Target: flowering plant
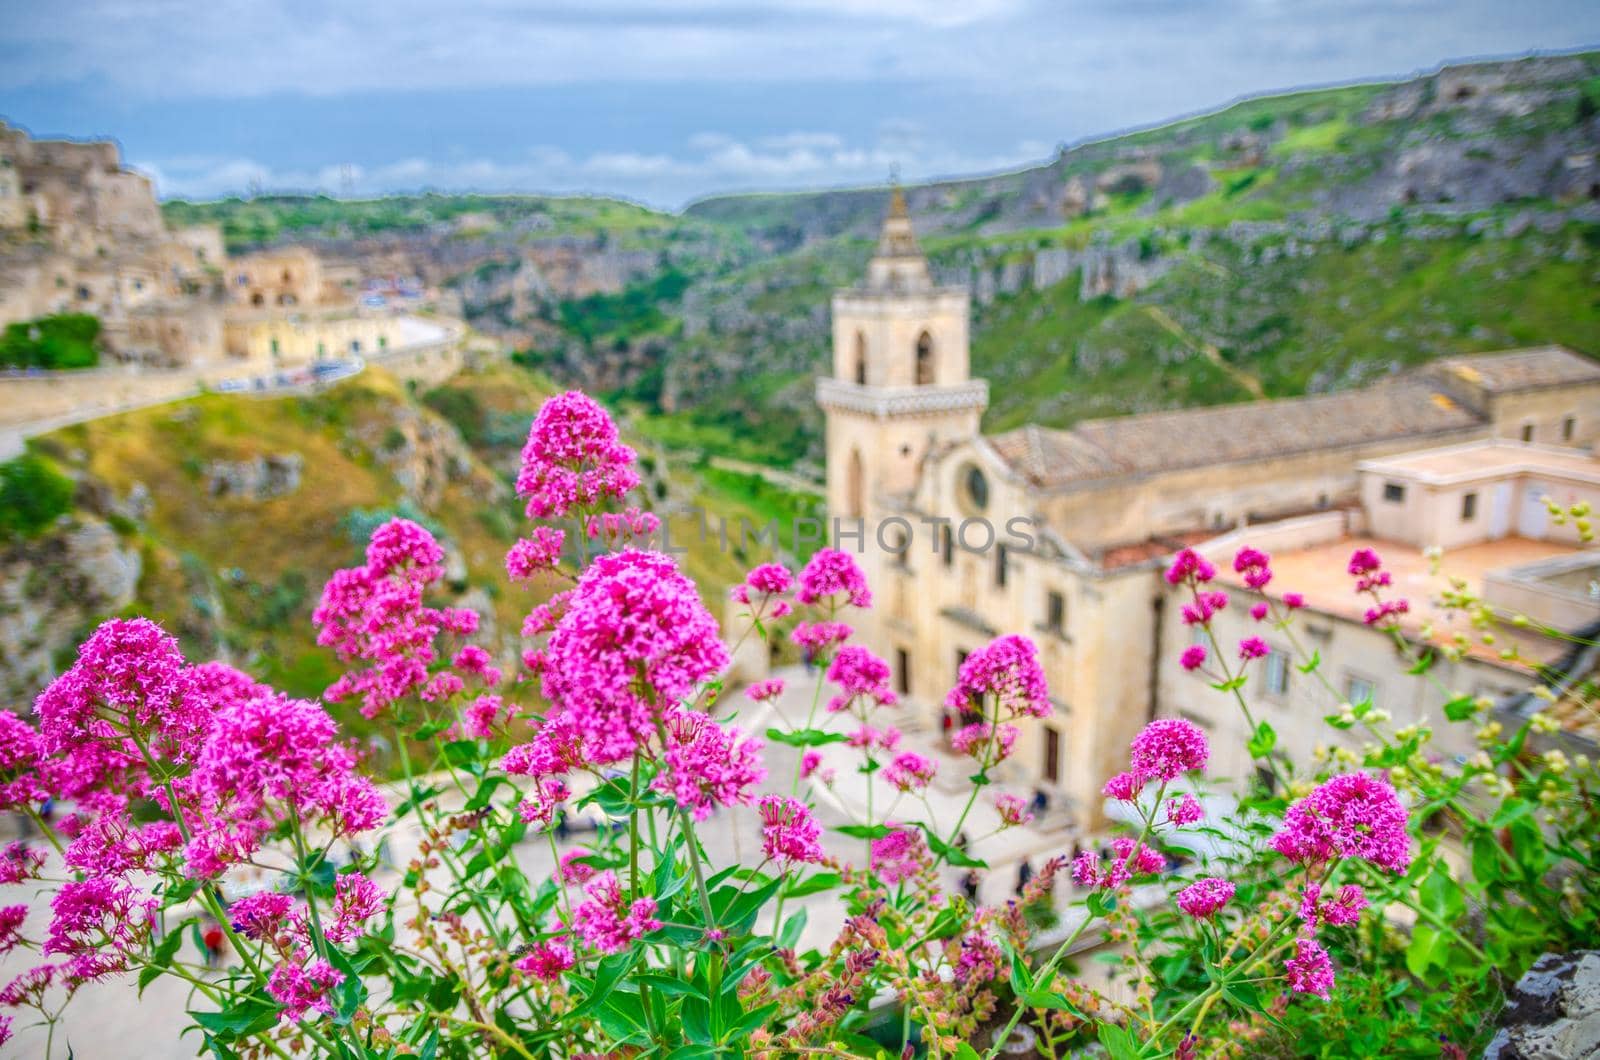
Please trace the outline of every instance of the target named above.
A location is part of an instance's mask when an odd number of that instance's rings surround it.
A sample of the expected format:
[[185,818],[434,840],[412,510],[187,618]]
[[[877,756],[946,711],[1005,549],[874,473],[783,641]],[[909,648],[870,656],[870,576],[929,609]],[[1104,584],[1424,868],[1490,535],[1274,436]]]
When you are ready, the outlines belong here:
[[[48,1029],[48,1054],[68,1001],[86,984],[128,976],[141,988],[166,975],[190,987],[192,1027],[212,1055],[249,1057],[912,1056],[991,1058],[1019,1040],[1054,1058],[1094,1040],[1115,1058],[1290,1053],[1312,1025],[1347,1042],[1377,1035],[1374,1054],[1409,1055],[1417,1019],[1454,1049],[1477,1031],[1464,1006],[1484,1001],[1485,975],[1514,975],[1545,947],[1584,937],[1596,924],[1593,774],[1588,763],[1530,751],[1547,718],[1482,732],[1483,753],[1459,765],[1429,755],[1423,727],[1392,730],[1372,703],[1349,704],[1326,723],[1369,733],[1372,743],[1297,767],[1274,754],[1275,732],[1252,716],[1244,690],[1268,649],[1259,637],[1224,652],[1216,621],[1229,602],[1206,558],[1185,550],[1167,574],[1203,637],[1180,660],[1238,703],[1266,783],[1232,797],[1210,787],[1208,734],[1187,719],[1155,719],[1138,735],[1104,793],[1136,827],[1072,858],[1063,850],[1000,905],[950,891],[951,876],[983,867],[964,831],[1027,724],[1052,710],[1036,648],[1025,636],[1002,636],[964,661],[946,707],[963,718],[949,745],[974,765],[960,813],[939,824],[927,798],[941,763],[903,743],[890,667],[854,638],[849,617],[873,602],[861,570],[847,553],[824,548],[798,571],[763,563],[732,591],[751,637],[801,647],[816,673],[803,719],[779,677],[724,696],[730,652],[695,586],[650,541],[658,521],[622,504],[640,479],[607,414],[572,392],[549,401],[534,421],[517,484],[533,519],[577,518],[581,563],[564,561],[565,530],[539,524],[506,557],[509,577],[561,586],[523,624],[530,645],[513,676],[477,643],[475,613],[432,603],[444,552],[424,528],[398,519],[374,532],[363,564],[332,577],[313,616],[321,640],[348,666],[323,699],[349,703],[393,732],[399,779],[380,783],[322,704],[288,698],[221,663],[190,663],[167,633],[143,618],[107,621],[36,702],[36,724],[0,711],[0,805],[35,819],[51,849],[15,843],[0,855],[0,883],[50,895],[43,936],[29,932],[27,903],[0,907],[0,954],[36,950],[38,962],[0,987],[0,1043],[32,1012]],[[1298,596],[1266,597],[1271,557],[1249,548],[1236,558],[1258,620],[1291,632]],[[1411,653],[1377,556],[1358,553],[1350,566],[1375,624]],[[1118,997],[1073,975],[1074,953],[1109,943],[1131,986]],[[998,830],[1026,828],[1034,815],[1021,798],[1001,791],[991,799]],[[847,762],[865,787],[865,812],[852,818],[830,794]],[[1453,696],[1443,710],[1465,724],[1482,705]],[[39,815],[46,798],[71,810],[55,831]],[[744,826],[760,839],[748,852],[723,840]],[[213,935],[234,957],[213,971]],[[808,915],[833,913],[809,938]]]

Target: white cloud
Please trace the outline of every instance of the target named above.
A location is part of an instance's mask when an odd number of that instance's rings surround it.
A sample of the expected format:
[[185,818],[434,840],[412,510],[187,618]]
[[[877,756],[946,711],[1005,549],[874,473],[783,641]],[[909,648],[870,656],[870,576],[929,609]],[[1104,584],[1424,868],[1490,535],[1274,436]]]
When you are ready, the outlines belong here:
[[749,144],[722,133],[703,133],[690,137],[682,153],[600,151],[577,158],[554,146],[534,146],[517,159],[408,157],[376,166],[325,166],[315,170],[273,169],[254,159],[176,158],[135,164],[153,176],[163,197],[207,198],[256,190],[341,192],[347,188],[358,195],[437,188],[489,191],[582,192],[597,189],[671,206],[708,189],[782,188],[884,181],[895,168],[907,179],[995,170],[1042,159],[1049,151],[1036,141],[1018,145],[1016,151],[990,155],[965,154],[942,146],[911,151],[893,141],[852,145],[833,133],[801,131],[761,137]]

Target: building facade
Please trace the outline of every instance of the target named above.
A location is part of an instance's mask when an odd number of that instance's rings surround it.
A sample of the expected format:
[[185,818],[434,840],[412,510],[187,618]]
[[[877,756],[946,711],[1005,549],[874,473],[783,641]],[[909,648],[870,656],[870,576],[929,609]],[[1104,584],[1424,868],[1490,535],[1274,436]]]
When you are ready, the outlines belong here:
[[[969,374],[967,291],[935,284],[897,191],[864,282],[833,296],[833,366],[815,392],[826,419],[827,499],[839,546],[857,551],[877,596],[861,634],[890,663],[913,725],[951,727],[941,704],[963,658],[1001,632],[1025,632],[1038,643],[1052,693],[1053,713],[1026,726],[1003,779],[1039,787],[1086,829],[1100,824],[1103,779],[1122,768],[1131,737],[1157,713],[1200,710],[1173,661],[1185,642],[1178,601],[1159,574],[1177,547],[1279,536],[1305,521],[1346,538],[1367,532],[1363,504],[1388,459],[1496,438],[1515,448],[1562,446],[1563,458],[1593,462],[1583,450],[1600,436],[1600,364],[1559,347],[1455,358],[1359,391],[1083,422],[1068,430],[1031,426],[989,436],[979,430],[988,386]],[[1506,504],[1503,477],[1481,488],[1484,542]],[[1420,558],[1427,514],[1386,545]],[[1521,541],[1571,554],[1574,544],[1521,538],[1508,523],[1503,539]],[[1384,654],[1385,647],[1351,637],[1351,652]],[[1378,516],[1384,534],[1400,533]]]

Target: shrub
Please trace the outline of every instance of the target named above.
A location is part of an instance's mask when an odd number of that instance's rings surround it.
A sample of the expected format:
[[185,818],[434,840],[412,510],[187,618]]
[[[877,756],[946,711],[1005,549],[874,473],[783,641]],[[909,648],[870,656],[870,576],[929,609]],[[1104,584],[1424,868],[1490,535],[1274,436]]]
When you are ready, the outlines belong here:
[[98,364],[99,356],[96,343],[100,332],[100,322],[95,316],[84,314],[61,314],[7,325],[0,335],[0,366],[57,370],[92,368]]
[[46,459],[36,454],[29,453],[0,464],[0,537],[30,536],[49,526],[61,515],[71,510],[75,487],[73,481]]

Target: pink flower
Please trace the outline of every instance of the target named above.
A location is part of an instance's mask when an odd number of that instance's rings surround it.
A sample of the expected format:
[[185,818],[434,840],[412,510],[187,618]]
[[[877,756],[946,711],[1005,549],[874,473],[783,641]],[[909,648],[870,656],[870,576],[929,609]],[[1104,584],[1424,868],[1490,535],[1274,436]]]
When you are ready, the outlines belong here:
[[569,851],[561,856],[559,874],[562,882],[570,884],[582,884],[588,882],[595,874],[596,870],[583,859],[594,857],[593,852],[581,847]]
[[844,643],[853,633],[853,628],[843,622],[831,622],[799,623],[791,633],[790,638],[793,643],[810,653],[813,658],[820,662],[826,660],[829,650],[835,646]]
[[519,817],[526,823],[545,829],[552,824],[562,803],[570,797],[570,791],[565,783],[555,778],[540,778],[534,785],[532,797],[523,800],[516,805]]
[[534,421],[522,453],[522,465],[516,483],[517,494],[526,498],[529,518],[559,518],[578,506],[590,507],[607,498],[620,497],[638,485],[640,479],[634,468],[635,452],[619,442],[616,427],[604,409],[580,391],[570,391],[545,401]]
[[217,876],[229,865],[248,858],[280,823],[295,816],[305,825],[323,827],[337,837],[377,828],[388,815],[387,803],[372,782],[355,771],[356,760],[349,748],[337,741],[337,726],[318,704],[274,694],[229,706],[218,712],[211,732],[191,774],[180,781],[180,797],[194,808],[189,818],[197,823],[186,851],[187,871],[194,876]]
[[645,935],[660,928],[662,923],[654,917],[657,907],[655,901],[649,898],[640,898],[630,904],[626,901],[615,873],[608,870],[597,875],[583,888],[586,898],[573,912],[573,926],[586,945],[602,953],[618,952]]
[[1029,811],[1027,801],[1013,794],[997,793],[994,798],[995,807],[1000,817],[1003,827],[1014,827],[1024,825],[1034,820],[1034,814]]
[[28,807],[43,800],[49,793],[37,772],[43,748],[43,742],[34,727],[10,710],[0,710],[0,810],[12,810]]
[[846,711],[857,705],[893,706],[897,701],[897,696],[889,686],[891,675],[889,665],[864,647],[852,645],[840,649],[830,665],[827,676],[830,680],[839,685],[842,691],[830,700],[827,709],[835,713]]
[[660,526],[660,518],[651,513],[631,506],[620,513],[607,512],[589,516],[585,525],[588,538],[602,540],[607,547],[614,548],[622,544],[634,542],[647,543]]
[[927,861],[925,844],[919,832],[908,828],[896,828],[886,835],[871,841],[869,861],[872,872],[884,884],[894,884],[915,876]]
[[1246,585],[1253,589],[1260,590],[1271,581],[1270,556],[1266,553],[1252,547],[1246,547],[1239,550],[1234,561],[1234,570],[1242,575]]
[[71,958],[63,970],[64,975],[73,980],[90,981],[125,970],[130,955],[148,938],[151,915],[159,904],[125,881],[106,876],[92,876],[86,879],[62,884],[50,903],[53,914],[42,950],[45,955],[63,955]]
[[1219,590],[1198,591],[1193,602],[1183,605],[1181,612],[1182,621],[1187,625],[1207,625],[1215,614],[1225,609],[1229,601],[1227,594]]
[[1335,776],[1289,807],[1284,819],[1284,828],[1272,838],[1272,848],[1290,859],[1302,863],[1322,863],[1337,857],[1356,857],[1398,874],[1405,872],[1411,861],[1410,840],[1406,830],[1409,815],[1389,783],[1360,772]]
[[199,750],[211,718],[210,705],[203,699],[174,638],[148,619],[113,619],[102,624],[79,648],[77,661],[38,696],[35,706],[46,751],[63,756],[94,742],[114,752],[136,760],[138,753],[113,724],[140,734],[156,755],[177,762],[189,762]]
[[334,1011],[328,994],[344,980],[344,975],[324,959],[315,958],[303,964],[298,960],[285,960],[279,963],[270,974],[267,985],[267,992],[283,1006],[280,1016],[281,1021],[294,1022],[300,1020],[309,1010],[331,1017]]
[[263,891],[240,899],[233,903],[229,910],[230,920],[235,931],[249,938],[261,940],[274,938],[283,924],[290,918],[294,910],[294,901],[289,895],[270,891]]
[[751,685],[745,690],[745,695],[753,702],[764,702],[776,699],[781,696],[785,688],[785,681],[781,678],[770,678]]
[[1295,956],[1286,962],[1285,969],[1288,983],[1292,991],[1315,995],[1328,1001],[1335,978],[1331,960],[1315,938],[1303,935],[1297,939]]
[[515,968],[529,974],[542,981],[554,981],[575,965],[575,955],[572,948],[562,936],[546,941],[534,943],[528,950],[527,954],[516,961]]
[[1025,716],[1048,717],[1052,711],[1046,682],[1034,642],[1024,636],[1013,634],[1000,637],[967,657],[960,666],[956,685],[946,697],[945,706],[952,710],[966,712],[984,712],[987,699],[994,696],[999,712],[1011,717]]
[[1134,771],[1149,779],[1169,781],[1185,772],[1202,769],[1208,760],[1209,750],[1204,732],[1193,723],[1183,719],[1159,719],[1148,724],[1132,742],[1130,758]]
[[477,645],[466,645],[459,650],[452,661],[452,666],[458,670],[479,676],[485,685],[493,687],[498,684],[502,678],[502,672],[493,665],[493,659],[487,650]]
[[463,727],[468,737],[474,739],[491,739],[505,705],[499,695],[490,694],[476,697],[462,711]]
[[1270,649],[1263,639],[1253,636],[1241,640],[1239,646],[1239,655],[1242,661],[1248,661],[1259,658],[1263,658],[1270,654]]
[[824,858],[820,828],[805,805],[797,800],[777,795],[767,795],[759,801],[759,810],[763,825],[763,850],[768,859],[786,864],[797,863],[820,863]]
[[951,735],[951,746],[957,753],[981,760],[987,759],[992,766],[1010,756],[1019,733],[1015,725],[1004,723],[997,726],[984,722],[978,722],[962,727]]
[[883,771],[884,780],[892,786],[903,792],[918,792],[924,790],[933,779],[937,771],[937,763],[928,757],[912,751],[906,751],[898,754]]
[[569,715],[557,714],[544,722],[530,742],[511,748],[502,761],[502,767],[508,774],[538,777],[563,774],[585,767],[589,760],[585,752],[583,740]]
[[1204,810],[1200,802],[1194,795],[1185,793],[1181,798],[1169,799],[1167,809],[1167,822],[1177,827],[1181,827],[1198,822],[1204,818]]
[[768,599],[786,594],[794,584],[793,574],[785,567],[775,563],[761,564],[749,571],[744,582],[733,587],[729,595],[737,602],[754,606],[759,613]]
[[880,730],[868,725],[861,725],[847,736],[847,742],[850,747],[861,749],[870,749],[874,748],[892,752],[898,747],[902,735],[897,728],[889,727]]
[[1093,851],[1084,851],[1073,862],[1072,870],[1075,881],[1082,886],[1098,889],[1115,889],[1136,876],[1153,875],[1166,867],[1166,858],[1155,850],[1128,837],[1120,837],[1112,842],[1112,855],[1108,866],[1103,866],[1101,856]]
[[657,720],[704,681],[725,669],[730,661],[714,620],[706,609],[693,583],[680,572],[672,559],[659,553],[628,550],[597,557],[584,573],[547,645],[541,685],[546,698],[566,711],[581,736],[590,761],[601,764],[623,760],[654,733]]
[[1345,926],[1356,922],[1361,912],[1368,904],[1363,888],[1355,883],[1342,886],[1337,898],[1326,902],[1321,901],[1321,887],[1316,884],[1310,884],[1303,889],[1300,915],[1313,930],[1320,923],[1336,926]]
[[1282,601],[1287,608],[1291,610],[1299,609],[1305,607],[1305,600],[1303,594],[1296,592],[1283,593]]
[[667,735],[661,771],[652,783],[655,789],[672,797],[697,820],[704,820],[715,807],[748,803],[753,796],[753,788],[766,778],[766,770],[760,758],[761,743],[719,725],[706,714],[694,711],[676,711],[665,717],[664,726]]
[[35,877],[46,861],[46,856],[41,850],[33,849],[20,842],[13,842],[0,852],[0,885],[16,884]]
[[1353,552],[1348,565],[1348,572],[1354,576],[1364,575],[1381,568],[1382,563],[1380,558],[1375,551],[1369,548],[1359,548]]
[[1180,657],[1180,665],[1187,671],[1195,671],[1205,663],[1207,656],[1207,649],[1200,645],[1189,645],[1182,653]]
[[953,979],[963,986],[988,983],[998,977],[1005,958],[998,944],[980,929],[961,937],[958,953],[953,963]]
[[508,577],[513,581],[526,581],[541,572],[554,570],[560,563],[565,542],[565,530],[540,525],[534,529],[531,537],[519,539],[506,555],[505,565]]
[[807,749],[802,753],[800,773],[802,779],[808,779],[814,776],[825,784],[830,784],[836,775],[832,768],[825,769],[821,768],[823,761],[822,753],[815,749]]
[[1196,919],[1206,919],[1212,917],[1232,900],[1236,886],[1223,878],[1209,877],[1200,879],[1181,890],[1177,896],[1177,903],[1183,912]]
[[1136,799],[1144,785],[1144,779],[1136,773],[1130,772],[1123,772],[1115,775],[1108,780],[1103,789],[1104,796],[1120,801],[1131,802]]
[[1185,548],[1177,553],[1165,576],[1169,584],[1176,585],[1188,582],[1198,583],[1212,580],[1216,573],[1213,565],[1191,549]]
[[1265,619],[1269,612],[1269,606],[1264,602],[1259,602],[1252,606],[1249,613],[1254,620],[1259,622]]
[[1366,610],[1364,617],[1365,624],[1372,626],[1393,626],[1399,623],[1388,621],[1410,611],[1408,601],[1404,599],[1380,601],[1376,606]]
[[335,897],[331,912],[331,919],[324,930],[328,940],[337,943],[346,943],[360,936],[365,931],[365,922],[382,911],[385,897],[379,887],[362,873],[354,872],[339,876],[335,882]]
[[864,609],[871,607],[872,597],[864,575],[855,560],[848,554],[838,549],[824,548],[814,554],[801,572],[796,599],[800,604],[809,605],[827,601],[833,607],[847,602],[850,606]]
[[0,907],[0,956],[7,954],[22,940],[20,929],[28,916],[28,907],[25,903]]

